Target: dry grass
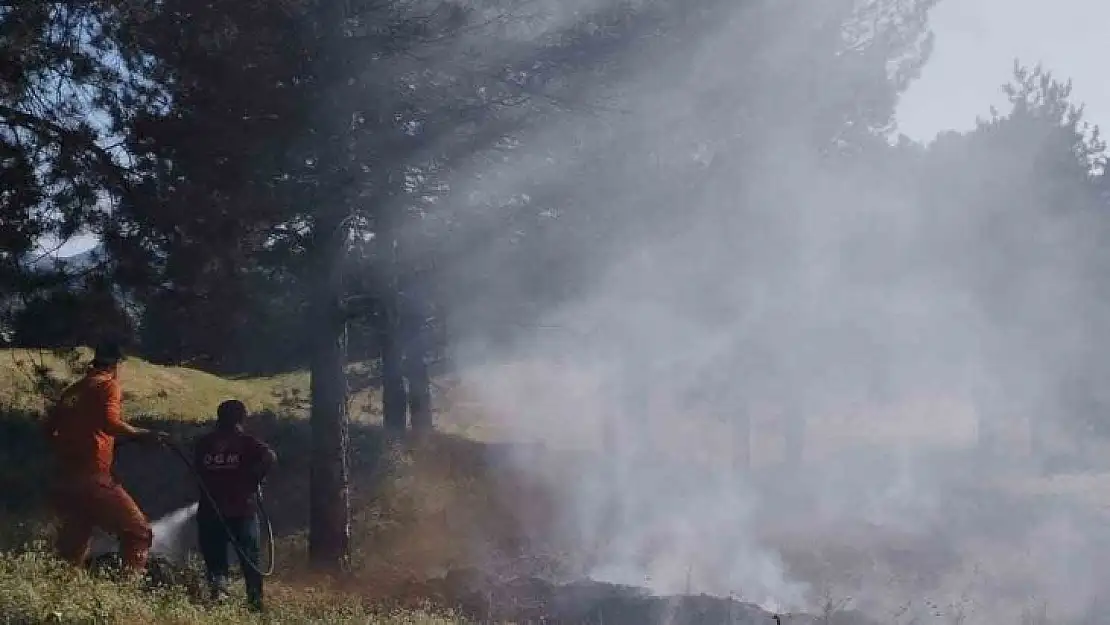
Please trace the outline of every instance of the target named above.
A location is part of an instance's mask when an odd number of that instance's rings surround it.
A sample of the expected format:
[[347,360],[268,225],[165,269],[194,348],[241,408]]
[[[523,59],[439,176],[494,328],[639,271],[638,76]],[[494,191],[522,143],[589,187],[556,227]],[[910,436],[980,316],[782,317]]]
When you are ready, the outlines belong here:
[[[187,421],[209,420],[220,401],[231,398],[243,399],[254,411],[266,409],[292,412],[300,409],[308,393],[308,374],[299,372],[270,377],[234,380],[226,379],[187,367],[162,367],[133,357],[122,365],[121,380],[124,388],[125,412],[130,415],[144,414]],[[50,376],[64,383],[78,378],[79,371],[63,358],[47,350],[0,349],[0,408],[34,411],[42,410],[43,398],[35,391],[35,368],[42,367],[49,371]],[[88,350],[81,350],[78,364],[84,364],[89,358]]]
[[418,612],[378,614],[350,596],[319,589],[272,584],[268,588],[268,611],[262,618],[244,611],[241,600],[215,606],[204,606],[190,601],[183,593],[171,590],[155,591],[140,588],[139,584],[121,584],[98,579],[69,567],[38,551],[29,551],[21,554],[0,554],[0,621],[13,624],[52,623],[131,624],[165,623],[170,624],[205,624],[236,625],[250,623],[358,623],[380,625],[451,625],[459,621]]
[[[286,416],[303,417],[308,415],[310,380],[308,371],[296,371],[273,376],[226,378],[188,367],[156,365],[138,358],[130,358],[122,364],[121,381],[124,391],[125,417],[144,416],[188,422],[206,421],[212,417],[219,402],[231,398],[241,399],[254,412],[269,410]],[[0,349],[0,411],[42,412],[45,404],[42,394],[36,389],[36,369],[42,366],[60,385],[75,380],[92,355],[88,349],[81,348],[75,362],[48,350]],[[351,419],[366,424],[381,424],[380,390],[372,386],[358,385],[350,396]],[[436,397],[443,432],[480,440],[482,424],[467,418],[447,418],[442,395]],[[369,367],[362,363],[352,363],[348,370],[354,379],[366,379]]]

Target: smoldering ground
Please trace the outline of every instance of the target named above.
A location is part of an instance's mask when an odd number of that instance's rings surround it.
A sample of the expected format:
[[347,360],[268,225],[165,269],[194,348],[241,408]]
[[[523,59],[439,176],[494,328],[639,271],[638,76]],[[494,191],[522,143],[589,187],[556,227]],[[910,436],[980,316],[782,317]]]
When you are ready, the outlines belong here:
[[[450,182],[458,203],[450,208],[461,221],[484,210],[482,243],[455,257],[451,272],[465,288],[447,289],[463,385],[511,438],[595,449],[579,466],[555,470],[523,453],[516,469],[537,474],[561,497],[561,531],[582,574],[670,593],[688,591],[737,596],[773,608],[818,608],[824,600],[844,601],[878,616],[998,623],[1041,605],[1060,620],[1095,615],[1107,535],[1098,510],[1072,498],[1034,495],[1028,481],[1041,461],[1020,440],[1067,428],[1068,381],[1081,361],[1087,369],[1106,366],[1087,351],[1106,303],[1089,285],[1101,258],[1090,214],[1046,211],[1036,197],[1005,203],[1003,228],[995,193],[1026,154],[984,152],[978,159],[885,142],[882,125],[928,52],[925,2],[898,16],[890,3],[752,3],[716,10],[689,36],[598,90],[613,109],[571,113],[537,129],[516,153],[476,159]],[[532,323],[497,343],[487,338],[505,310],[536,310]],[[526,236],[548,236],[542,268],[512,261]],[[1013,437],[1003,458],[980,452],[983,423]],[[547,231],[525,231],[515,211],[546,201]],[[962,171],[961,184],[922,172]]]

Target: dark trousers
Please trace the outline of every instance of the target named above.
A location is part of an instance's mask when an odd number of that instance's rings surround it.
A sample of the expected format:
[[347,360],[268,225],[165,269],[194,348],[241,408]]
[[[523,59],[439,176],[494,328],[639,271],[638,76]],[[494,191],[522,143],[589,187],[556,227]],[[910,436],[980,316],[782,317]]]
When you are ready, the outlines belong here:
[[[215,513],[202,507],[197,516],[199,545],[207,571],[208,580],[214,592],[218,592],[226,586],[229,573],[229,547],[234,550],[238,558],[245,582],[248,603],[252,608],[261,609],[263,590],[263,579],[261,574],[260,549],[260,529],[257,515],[246,517],[223,517],[224,524]],[[238,550],[230,543],[232,537],[236,542]]]

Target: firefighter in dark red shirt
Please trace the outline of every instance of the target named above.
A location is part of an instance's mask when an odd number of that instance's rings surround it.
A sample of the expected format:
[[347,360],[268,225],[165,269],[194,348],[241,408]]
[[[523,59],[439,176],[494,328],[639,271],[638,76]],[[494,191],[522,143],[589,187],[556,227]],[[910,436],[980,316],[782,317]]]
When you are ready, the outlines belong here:
[[197,516],[199,545],[206,567],[212,598],[218,600],[226,596],[229,571],[228,546],[232,539],[244,575],[249,608],[258,611],[262,609],[263,584],[260,559],[260,532],[257,496],[260,484],[276,460],[276,453],[268,446],[242,429],[248,411],[242,401],[228,400],[219,405],[214,429],[198,439],[195,445],[195,464],[206,493],[201,493]]

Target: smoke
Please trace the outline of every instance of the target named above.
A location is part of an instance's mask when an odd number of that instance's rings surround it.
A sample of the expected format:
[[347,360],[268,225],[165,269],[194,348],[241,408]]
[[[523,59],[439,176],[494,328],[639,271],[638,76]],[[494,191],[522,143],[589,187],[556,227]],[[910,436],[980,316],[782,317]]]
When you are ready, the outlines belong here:
[[[161,517],[151,523],[153,538],[150,553],[180,565],[187,564],[189,554],[197,544],[194,520],[198,509],[198,503],[193,503]],[[119,545],[116,538],[103,533],[96,533],[89,554],[94,557],[118,551]]]
[[[1105,530],[1068,504],[1028,493],[1037,459],[1016,454],[1007,468],[975,448],[992,434],[1018,450],[1049,432],[1065,430],[1066,383],[1079,369],[1106,367],[1087,347],[1102,301],[1090,287],[1101,230],[1077,212],[1043,210],[1051,195],[1000,194],[1034,169],[1036,155],[998,145],[945,153],[945,146],[887,146],[881,133],[898,99],[892,83],[912,75],[929,51],[923,19],[930,2],[750,2],[709,10],[710,19],[683,22],[692,34],[653,51],[598,91],[619,103],[619,113],[567,113],[520,140],[510,158],[476,158],[451,181],[455,218],[478,215],[501,224],[448,270],[454,354],[463,386],[510,438],[587,451],[572,467],[554,467],[522,453],[513,467],[546,482],[560,503],[559,533],[583,576],[648,587],[659,593],[698,592],[735,596],[773,608],[819,608],[825,598],[846,599],[875,615],[999,622],[1040,601],[1057,607],[1054,613],[1076,619],[1094,610],[1093,578]],[[895,5],[921,11],[860,25],[855,16]],[[514,210],[541,208],[547,224],[526,232]],[[530,328],[499,332],[523,310],[533,311]],[[517,252],[529,239],[540,261]]]
[[198,508],[198,504],[194,503],[164,516],[152,523],[153,541],[151,552],[178,563],[187,562],[188,554],[196,544],[195,526],[194,521]]
[[[758,185],[739,184],[726,174],[729,156],[715,153],[732,129],[719,126],[739,78],[758,80],[779,70],[791,72],[813,30],[824,25],[826,15],[797,15],[752,3],[720,15],[710,30],[629,77],[625,87],[632,114],[602,121],[582,118],[540,132],[536,142],[544,148],[518,156],[510,167],[480,176],[479,196],[518,195],[533,187],[583,185],[598,191],[584,199],[611,221],[606,232],[614,237],[602,258],[571,247],[562,254],[592,258],[596,275],[584,291],[543,311],[535,325],[551,330],[521,337],[509,348],[473,342],[457,344],[456,362],[496,362],[507,366],[464,369],[461,383],[517,437],[590,447],[597,453],[572,475],[541,475],[561,497],[565,538],[587,553],[579,564],[583,575],[607,581],[645,586],[659,593],[701,592],[736,596],[773,608],[801,608],[812,591],[804,581],[791,578],[779,554],[759,540],[756,523],[762,495],[736,469],[736,422],[749,416],[751,400],[773,403],[794,402],[803,410],[830,398],[856,380],[816,380],[811,371],[830,368],[838,337],[806,332],[813,326],[833,324],[868,304],[858,286],[845,282],[836,257],[848,237],[866,235],[876,217],[886,216],[904,234],[909,228],[867,206],[845,205],[843,211],[828,210],[827,202],[845,187],[843,181],[822,171],[794,125],[775,127],[775,138],[755,137],[762,159],[734,161],[745,180],[760,180]],[[595,130],[606,139],[629,143],[607,154],[620,159],[620,152],[655,155],[653,170],[629,168],[619,161],[602,164],[608,184],[580,180],[591,173],[550,164],[578,162],[581,142]],[[771,93],[738,98],[752,108],[737,112],[742,123],[761,115],[786,122],[787,111],[773,109]],[[759,215],[729,215],[744,204],[766,203]],[[731,61],[748,54],[762,60],[740,67]],[[785,97],[795,86],[789,79],[774,83]],[[486,300],[480,311],[508,304]],[[534,471],[534,464],[522,458],[520,470]],[[475,185],[459,181],[463,196]],[[592,149],[606,151],[600,139]],[[676,187],[685,178],[693,187]]]

